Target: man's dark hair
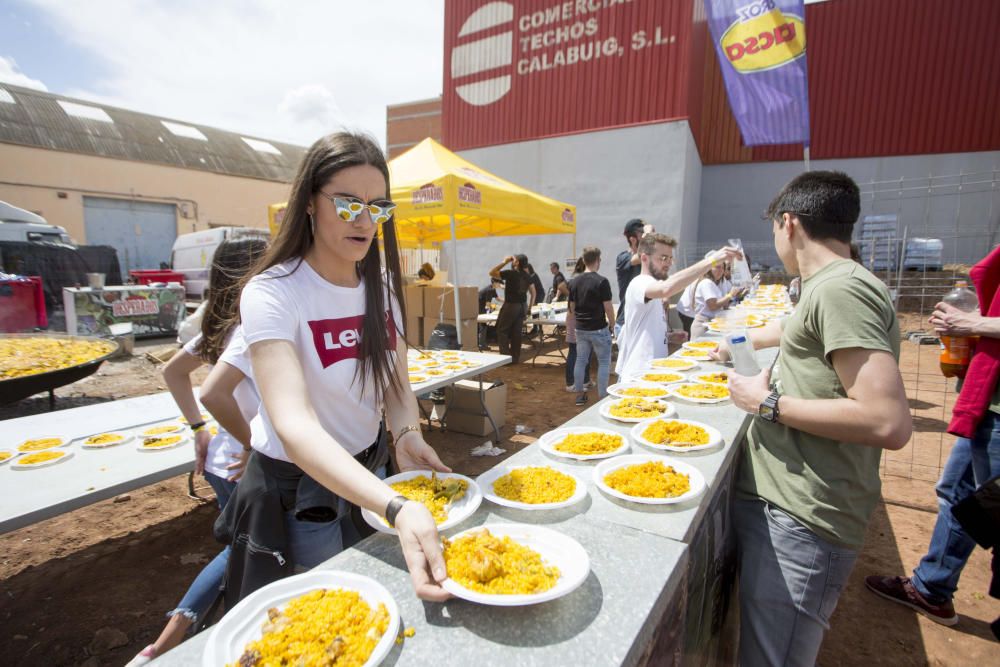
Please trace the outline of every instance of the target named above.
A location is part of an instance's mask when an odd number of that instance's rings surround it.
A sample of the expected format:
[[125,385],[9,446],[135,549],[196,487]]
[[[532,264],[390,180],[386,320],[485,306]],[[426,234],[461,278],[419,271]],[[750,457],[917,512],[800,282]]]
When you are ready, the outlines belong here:
[[583,249],[582,253],[582,257],[586,266],[591,266],[601,258],[601,249],[595,246],[588,246]]
[[785,185],[768,206],[766,216],[768,220],[775,220],[782,224],[781,218],[783,213],[795,214],[800,220],[802,227],[809,238],[817,241],[830,239],[849,244],[860,210],[860,195],[858,185],[846,173],[834,171],[810,171],[801,174]]
[[518,261],[519,269],[522,271],[526,271],[529,264],[528,259],[525,254],[516,254],[515,257]]
[[645,224],[643,220],[639,219],[632,219],[627,222],[624,229],[624,234],[626,238],[633,238],[631,237],[641,238]]
[[550,265],[550,269],[552,269],[559,270],[560,266],[558,263],[559,262],[552,262]]

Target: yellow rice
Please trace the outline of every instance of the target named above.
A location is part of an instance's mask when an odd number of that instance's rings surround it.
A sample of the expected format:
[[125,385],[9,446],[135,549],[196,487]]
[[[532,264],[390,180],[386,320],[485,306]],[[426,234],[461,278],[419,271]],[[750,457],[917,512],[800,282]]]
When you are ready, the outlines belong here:
[[545,564],[539,553],[507,537],[494,537],[487,528],[452,540],[444,539],[444,554],[448,576],[459,584],[471,590],[483,593],[504,595],[541,593],[555,586],[562,574],[557,567]]
[[[264,633],[260,639],[249,643],[239,661],[230,663],[229,667],[281,667],[293,665],[307,667],[319,666],[358,667],[365,663],[388,628],[390,617],[385,605],[380,603],[375,611],[356,591],[340,589],[318,589],[292,599],[277,616],[263,623]],[[272,609],[268,611],[269,616],[278,612]]]
[[676,373],[646,373],[640,377],[641,379],[648,382],[665,383],[672,383],[684,379],[683,375]]
[[608,453],[619,449],[622,445],[622,436],[597,432],[571,434],[558,443],[554,445],[554,449],[560,452],[581,455],[590,455]]
[[651,364],[652,366],[658,368],[670,368],[685,369],[691,367],[691,363],[687,360],[673,359],[656,359]]
[[106,355],[115,348],[109,343],[83,340],[72,340],[42,337],[33,338],[13,338],[0,341],[0,380],[27,376],[56,370],[85,363]]
[[44,451],[27,455],[20,457],[16,463],[21,465],[36,464],[45,462],[61,458],[66,455],[66,451]]
[[667,391],[661,388],[631,387],[619,390],[619,393],[624,396],[633,397],[657,397],[666,395]]
[[430,511],[436,523],[440,524],[448,519],[448,503],[456,501],[464,496],[468,486],[468,481],[456,479],[451,481],[458,484],[462,489],[450,501],[442,496],[435,498],[436,491],[432,480],[424,474],[408,480],[394,483],[390,485],[396,492],[410,499],[424,504]]
[[725,385],[728,381],[728,375],[724,372],[717,373],[709,373],[696,376],[696,378],[700,383],[717,384]]
[[173,435],[175,436],[156,436],[143,438],[142,447],[148,449],[166,448],[176,444],[182,440],[182,436]]
[[175,433],[183,429],[183,427],[177,424],[170,424],[156,427],[152,427],[142,432],[142,435],[147,436],[153,436],[171,433]]
[[678,473],[671,467],[665,465],[659,461],[653,461],[640,464],[624,466],[613,471],[604,477],[604,484],[628,496],[652,498],[667,498],[680,496],[690,490],[690,481],[688,475]]
[[493,482],[493,489],[497,496],[513,501],[530,504],[556,503],[568,500],[576,490],[576,480],[571,476],[547,467],[526,467],[515,469]]
[[710,350],[714,349],[718,347],[718,343],[711,341],[698,341],[694,342],[687,343],[686,347],[695,349],[704,350]]
[[653,401],[640,398],[628,398],[617,401],[611,404],[609,408],[609,414],[614,417],[629,418],[647,418],[659,416],[667,409],[664,404]]
[[13,452],[7,451],[0,451],[0,462],[6,461],[14,456]]
[[678,446],[705,445],[709,443],[709,433],[701,427],[674,420],[658,420],[647,427],[641,435],[644,439],[654,444],[666,444]]
[[104,433],[106,434],[95,435],[87,438],[84,442],[84,444],[93,446],[108,445],[123,441],[126,436],[116,433]]
[[730,397],[729,391],[727,387],[722,385],[701,383],[695,383],[681,386],[675,389],[675,393],[687,398],[712,399],[718,399]]
[[689,357],[704,358],[706,355],[705,351],[701,350],[697,350],[685,349],[680,352],[678,356],[685,357]]
[[36,452],[61,446],[64,441],[60,438],[43,438],[39,439],[27,440],[20,444],[17,449],[21,452]]

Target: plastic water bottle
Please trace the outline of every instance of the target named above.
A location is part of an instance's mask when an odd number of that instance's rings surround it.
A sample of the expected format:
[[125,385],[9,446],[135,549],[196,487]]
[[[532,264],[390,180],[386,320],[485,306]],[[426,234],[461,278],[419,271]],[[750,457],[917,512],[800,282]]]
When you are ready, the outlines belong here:
[[[941,336],[941,353],[939,359],[941,371],[945,377],[964,377],[969,366],[971,358],[971,349],[977,337],[963,337]],[[976,293],[969,289],[966,281],[957,281],[954,289],[945,296],[942,301],[963,311],[970,312],[977,310],[979,306]]]
[[733,371],[737,374],[747,376],[757,375],[761,370],[756,361],[755,354],[752,346],[745,333],[732,333],[725,338],[728,345],[733,366]]

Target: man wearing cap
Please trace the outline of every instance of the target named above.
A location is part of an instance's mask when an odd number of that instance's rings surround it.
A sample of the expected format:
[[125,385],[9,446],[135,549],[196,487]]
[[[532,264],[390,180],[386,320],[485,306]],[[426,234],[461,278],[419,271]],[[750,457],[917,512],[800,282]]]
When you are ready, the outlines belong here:
[[624,229],[624,233],[629,249],[619,253],[616,259],[616,270],[619,293],[619,307],[615,324],[615,338],[619,337],[624,320],[625,302],[626,291],[631,280],[640,274],[642,269],[638,248],[639,242],[643,235],[654,232],[653,226],[640,219],[632,219],[627,222]]

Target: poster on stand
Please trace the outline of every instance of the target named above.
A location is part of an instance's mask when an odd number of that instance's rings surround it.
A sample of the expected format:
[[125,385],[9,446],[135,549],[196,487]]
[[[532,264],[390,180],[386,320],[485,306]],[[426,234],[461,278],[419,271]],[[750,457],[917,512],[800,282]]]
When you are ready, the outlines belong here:
[[63,288],[67,332],[76,335],[111,335],[111,325],[131,322],[134,336],[141,337],[175,336],[185,315],[184,299],[185,291],[182,285],[159,287],[144,285],[129,286],[113,286],[100,289],[84,288]]

